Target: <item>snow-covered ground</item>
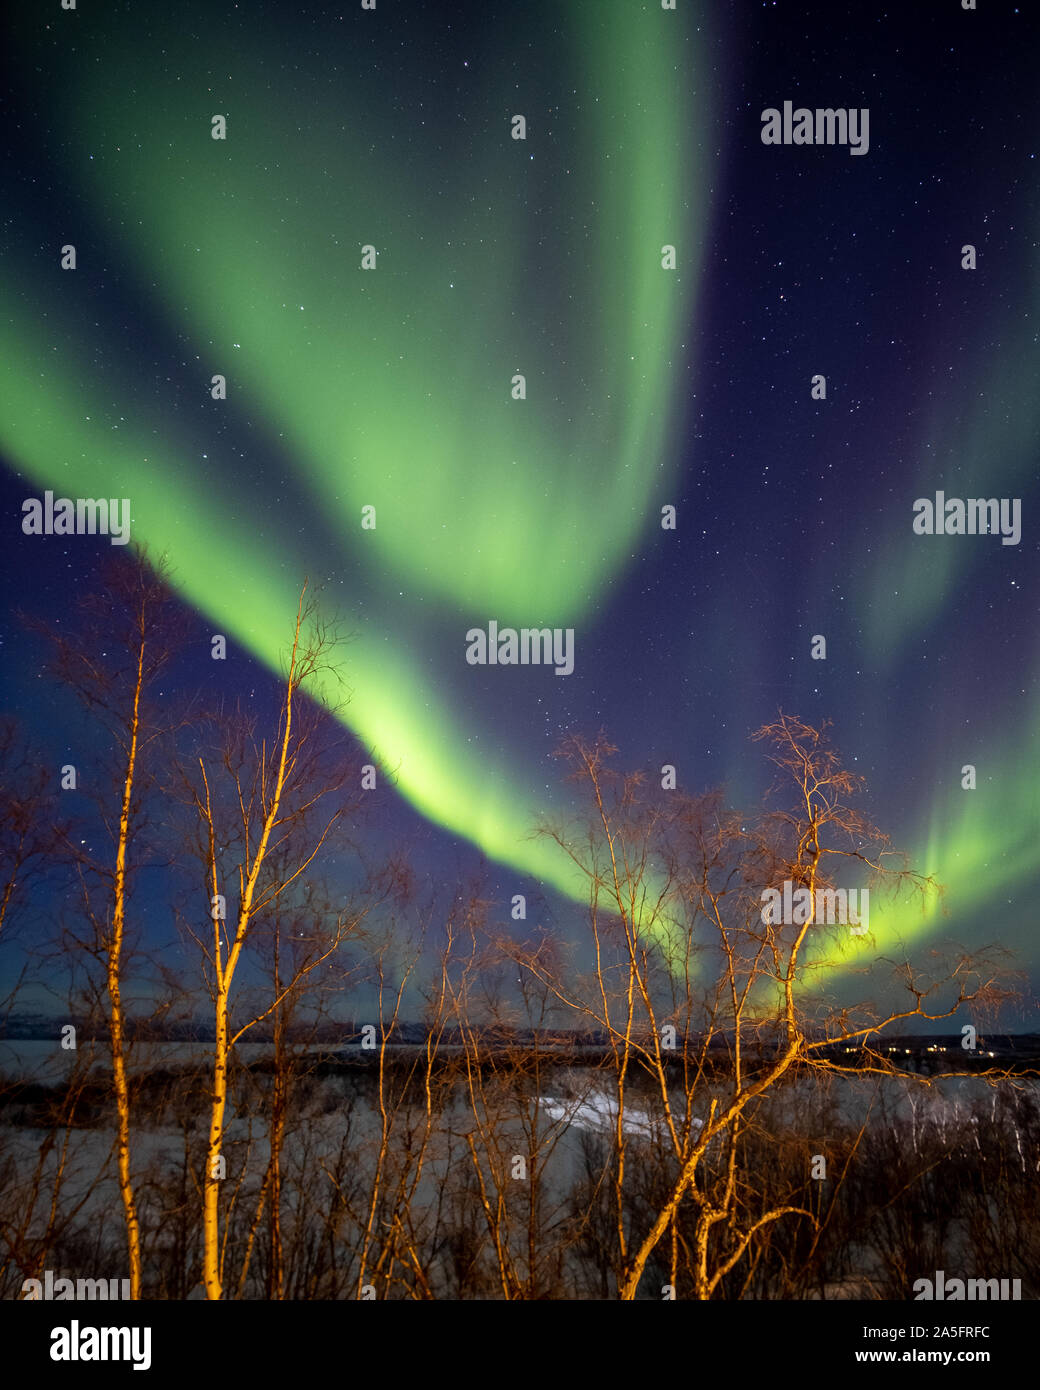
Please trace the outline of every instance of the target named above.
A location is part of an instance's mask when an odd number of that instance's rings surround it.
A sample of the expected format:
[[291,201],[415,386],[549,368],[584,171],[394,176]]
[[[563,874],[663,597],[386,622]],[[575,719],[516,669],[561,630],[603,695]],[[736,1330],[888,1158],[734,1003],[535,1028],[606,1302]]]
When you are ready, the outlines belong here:
[[[596,1133],[612,1135],[617,1131],[618,1108],[617,1098],[601,1091],[591,1090],[577,1100],[556,1099],[550,1096],[541,1096],[538,1101],[539,1109],[552,1121]],[[653,1116],[646,1110],[626,1104],[622,1119],[622,1132],[627,1136],[651,1139],[658,1135],[664,1126],[664,1119]],[[698,1129],[702,1122],[696,1119],[691,1122]]]

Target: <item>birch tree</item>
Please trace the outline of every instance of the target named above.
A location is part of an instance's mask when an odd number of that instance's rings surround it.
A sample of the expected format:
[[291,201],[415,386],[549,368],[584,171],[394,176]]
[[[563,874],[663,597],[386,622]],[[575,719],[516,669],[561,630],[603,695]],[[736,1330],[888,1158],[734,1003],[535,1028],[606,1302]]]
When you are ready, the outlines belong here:
[[202,1190],[203,1280],[206,1296],[213,1301],[223,1297],[227,1226],[220,1220],[230,1060],[236,1045],[257,1025],[274,1017],[286,1000],[335,953],[357,928],[363,912],[350,905],[329,922],[309,924],[289,961],[281,954],[267,1003],[249,1007],[241,1020],[234,1015],[236,987],[246,951],[265,915],[270,916],[285,896],[302,890],[305,875],[323,852],[333,849],[335,831],[346,810],[348,763],[330,750],[328,710],[312,701],[307,690],[333,689],[330,660],[337,638],[322,622],[304,587],[296,614],[277,723],[272,738],[257,730],[256,720],[233,716],[224,720],[223,745],[211,755],[199,755],[187,782],[197,822],[196,850],[204,870],[209,927],[205,934],[191,927],[191,933],[203,954],[213,1013],[214,1032]]
[[88,768],[89,758],[66,768],[65,775],[97,809],[104,847],[94,850],[87,839],[77,844],[66,834],[63,847],[78,877],[85,930],[70,928],[66,943],[101,967],[101,976],[90,979],[105,1012],[116,1116],[117,1181],[125,1224],[131,1299],[141,1297],[141,1238],[131,1159],[131,1097],[128,1070],[129,1045],[124,985],[130,937],[131,879],[136,854],[141,850],[144,796],[152,784],[155,746],[170,733],[170,720],[160,713],[159,681],[183,635],[183,622],[168,588],[165,563],[149,564],[147,556],[131,555],[107,558],[99,586],[81,599],[75,621],[67,631],[40,628],[53,645],[49,672],[75,692],[95,726],[100,726],[110,759],[107,772]]
[[[862,781],[844,768],[822,731],[784,715],[758,731],[781,775],[784,805],[747,818],[725,809],[718,795],[696,798],[648,793],[640,775],[621,776],[611,767],[612,745],[574,739],[563,749],[592,802],[590,822],[580,829],[549,827],[547,832],[585,874],[589,885],[591,975],[566,980],[544,969],[537,958],[517,950],[515,959],[606,1037],[613,1090],[614,1131],[609,1170],[617,1295],[626,1302],[636,1297],[650,1261],[664,1241],[673,1285],[681,1262],[695,1298],[709,1299],[768,1229],[780,1221],[819,1222],[816,1211],[796,1203],[750,1201],[742,1155],[758,1109],[773,1091],[808,1074],[893,1074],[895,1064],[872,1040],[904,1021],[950,1019],[965,1003],[990,1001],[1001,991],[989,959],[957,958],[926,978],[906,959],[898,966],[908,1006],[878,1015],[869,1009],[831,1011],[821,1000],[818,984],[834,963],[820,946],[841,948],[850,926],[817,929],[812,921],[766,921],[762,893],[789,880],[810,893],[833,887],[835,863],[895,892],[936,892],[936,884],[913,871],[851,803]],[[653,1209],[640,1218],[632,1197],[644,1174],[629,1167],[633,1141],[625,1119],[635,1078],[647,1081],[654,1099],[660,1149],[668,1157],[668,1176]],[[856,1062],[835,1060],[845,1046],[857,1052]]]

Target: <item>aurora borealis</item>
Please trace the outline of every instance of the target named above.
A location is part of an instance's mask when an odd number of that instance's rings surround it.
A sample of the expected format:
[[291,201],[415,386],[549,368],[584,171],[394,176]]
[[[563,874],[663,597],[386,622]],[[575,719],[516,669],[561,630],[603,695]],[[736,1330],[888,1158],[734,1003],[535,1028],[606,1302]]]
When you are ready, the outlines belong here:
[[[872,911],[873,955],[894,939],[1001,941],[1036,967],[1033,902],[1040,885],[1040,814],[1033,766],[1040,737],[1035,506],[1040,435],[1040,259],[1036,156],[1040,102],[1028,74],[1035,22],[1013,5],[938,5],[922,19],[856,5],[659,5],[648,0],[434,6],[380,1],[375,10],[189,4],[115,12],[16,9],[4,37],[10,94],[0,288],[5,583],[20,605],[60,615],[108,541],[22,536],[18,523],[26,496],[130,498],[134,543],[167,555],[182,599],[237,648],[221,677],[233,696],[277,666],[304,576],[316,583],[350,632],[347,724],[395,783],[401,815],[433,823],[445,857],[487,855],[505,894],[534,881],[565,903],[584,892],[565,860],[530,829],[566,797],[549,754],[565,731],[607,729],[626,767],[674,764],[687,791],[725,782],[737,803],[756,798],[769,777],[747,735],[781,708],[834,723],[835,742],[867,781],[870,816],[946,887],[949,915]],[[793,96],[807,105],[870,108],[870,152],[762,145],[760,112]],[[942,489],[951,496],[1022,498],[1022,543],[1005,547],[993,536],[914,536],[912,502]],[[575,672],[467,665],[464,633],[489,624],[575,630]],[[54,708],[37,697],[33,640],[11,631],[7,705],[59,750]],[[978,269],[961,269],[963,244],[977,246]],[[64,245],[76,245],[76,270],[59,267]],[[210,138],[214,114],[226,116],[227,139]],[[963,765],[977,767],[977,789],[961,788]]]

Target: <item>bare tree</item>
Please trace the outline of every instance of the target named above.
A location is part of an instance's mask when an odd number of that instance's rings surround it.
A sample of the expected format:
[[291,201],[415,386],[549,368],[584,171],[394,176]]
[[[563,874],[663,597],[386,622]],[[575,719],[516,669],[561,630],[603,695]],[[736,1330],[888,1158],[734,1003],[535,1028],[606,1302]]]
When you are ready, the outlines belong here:
[[204,957],[214,1014],[214,1040],[203,1190],[203,1281],[208,1299],[222,1298],[227,1234],[219,1221],[230,1057],[236,1044],[255,1026],[275,1016],[282,1004],[356,931],[361,915],[353,906],[338,912],[330,922],[310,923],[296,936],[290,961],[281,953],[268,1002],[248,1009],[242,1022],[233,1019],[234,988],[246,947],[255,938],[257,924],[273,914],[284,895],[301,891],[304,875],[333,841],[333,833],[345,812],[346,763],[328,761],[328,713],[308,702],[308,692],[332,677],[328,662],[336,636],[320,622],[314,602],[307,600],[305,585],[295,620],[277,729],[272,739],[257,734],[250,721],[230,719],[222,748],[214,758],[197,757],[198,774],[189,778],[189,792],[200,832],[196,847],[204,870],[212,926],[208,940],[189,929]]
[[[613,1140],[609,1162],[618,1296],[632,1300],[660,1243],[669,1237],[671,1285],[682,1261],[696,1298],[709,1298],[774,1223],[788,1218],[819,1226],[820,1212],[793,1200],[755,1201],[742,1155],[756,1132],[757,1117],[771,1092],[806,1075],[854,1070],[840,1059],[842,1047],[857,1048],[856,1072],[893,1073],[894,1061],[865,1042],[906,1019],[944,1020],[968,1002],[990,1001],[1001,993],[988,960],[957,959],[946,971],[925,979],[907,960],[901,967],[908,1007],[883,1014],[829,1010],[819,999],[821,973],[834,963],[809,947],[815,912],[792,922],[772,919],[762,906],[764,891],[787,879],[815,895],[833,887],[833,863],[853,866],[894,893],[935,888],[894,857],[886,839],[848,803],[861,782],[841,766],[823,732],[784,715],[758,732],[794,793],[792,804],[749,821],[724,810],[717,795],[698,799],[645,794],[640,776],[620,777],[608,764],[614,749],[604,741],[571,740],[564,750],[592,796],[593,822],[582,834],[553,827],[546,830],[588,878],[593,971],[587,980],[564,981],[519,949],[515,959],[604,1035],[611,1064]],[[658,1163],[658,1195],[642,1213],[634,1201],[629,1162],[634,1126],[626,1123],[632,1086],[648,1081],[666,1164]],[[849,927],[820,930],[833,948]]]
[[69,834],[68,820],[59,817],[54,771],[46,767],[38,751],[28,748],[19,726],[13,718],[0,718],[0,937],[9,931],[15,912],[28,906],[29,890],[54,869],[54,856]]
[[[126,1229],[131,1298],[141,1296],[141,1243],[130,1151],[131,1111],[126,1010],[122,992],[129,932],[128,917],[132,860],[141,838],[143,797],[152,780],[148,763],[156,744],[170,732],[169,722],[157,715],[157,683],[182,635],[182,621],[168,587],[165,563],[150,566],[146,556],[109,557],[104,566],[99,587],[81,598],[75,628],[68,631],[39,628],[52,644],[51,674],[72,689],[108,739],[114,795],[104,777],[85,790],[97,807],[107,847],[97,853],[65,836],[64,851],[77,872],[86,933],[71,929],[66,942],[101,966],[103,975],[87,987],[102,996],[108,1034],[116,1112],[116,1153],[119,1189]],[[83,778],[85,768],[72,768],[73,777]]]

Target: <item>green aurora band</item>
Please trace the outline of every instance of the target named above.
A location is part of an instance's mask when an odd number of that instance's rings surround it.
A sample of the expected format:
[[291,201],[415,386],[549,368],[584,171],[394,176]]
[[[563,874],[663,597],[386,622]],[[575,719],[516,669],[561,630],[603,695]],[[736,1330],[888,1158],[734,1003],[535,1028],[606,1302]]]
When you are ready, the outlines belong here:
[[[395,170],[393,121],[381,89],[420,81],[422,54],[402,58],[402,72],[374,79],[360,60],[349,100],[317,89],[299,116],[272,67],[262,98],[254,93],[264,53],[230,45],[201,59],[188,43],[147,72],[129,27],[122,38],[147,103],[107,82],[90,49],[119,40],[87,36],[69,73],[67,172],[75,208],[45,246],[24,244],[6,257],[1,342],[9,381],[2,444],[34,484],[62,495],[130,497],[135,543],[167,555],[181,596],[273,670],[279,669],[304,575],[365,572],[364,609],[344,595],[344,624],[358,635],[349,650],[347,722],[422,815],[579,902],[588,891],[564,855],[530,833],[544,807],[545,791],[478,729],[460,727],[432,672],[447,623],[458,634],[489,619],[526,626],[570,625],[594,613],[655,520],[677,470],[674,431],[709,212],[706,176],[690,133],[711,123],[703,50],[693,45],[676,63],[674,34],[647,11],[588,3],[561,7],[560,25],[571,27],[560,63],[581,99],[561,108],[546,76],[532,77],[515,107],[529,116],[528,142],[513,142],[493,60],[467,100],[478,117],[450,131],[415,128]],[[969,797],[955,781],[936,797],[931,823],[910,862],[943,880],[956,913],[974,910],[1040,870],[1035,788],[1010,732],[984,760],[991,773]],[[877,595],[895,582],[910,597],[894,625],[879,626],[879,602],[863,616],[869,646],[877,660],[893,660],[915,629],[935,617],[969,547],[907,548],[894,537],[877,569]],[[988,495],[999,490],[989,464],[1002,457],[1009,491],[1037,434],[1036,350],[1023,344],[1021,382],[1002,381],[1015,406],[998,452],[981,416],[949,446],[972,451]],[[159,341],[167,335],[170,362],[141,363],[109,327],[96,327],[92,290],[111,254],[132,269],[134,304]],[[221,434],[222,414],[257,431],[285,460],[286,525],[273,537],[254,505],[249,458],[234,458]],[[924,909],[872,910],[872,937],[855,940],[855,959],[895,936],[925,937],[941,920],[934,900]],[[175,381],[166,404],[156,386],[186,356],[203,408]],[[77,273],[57,269],[58,244],[78,244]],[[227,374],[229,400],[209,403],[210,375]],[[228,115],[228,141],[210,140],[210,114]],[[524,371],[530,399],[511,401],[509,380]],[[378,271],[360,270],[361,246],[379,249]],[[660,269],[663,244],[677,246],[678,271]],[[361,507],[376,507],[377,529],[361,531]]]
[[[939,621],[947,624],[946,647],[956,652],[957,612],[970,598],[973,573],[992,541],[965,537],[917,537],[911,532],[912,504],[917,497],[933,498],[938,489],[957,497],[1023,497],[1036,481],[1037,441],[1040,437],[1040,352],[1034,324],[1040,310],[1040,258],[1024,268],[1023,301],[1003,311],[987,337],[1003,345],[998,356],[978,351],[974,361],[957,369],[963,381],[963,406],[950,418],[934,410],[917,443],[917,466],[897,509],[903,530],[892,528],[880,549],[860,616],[868,656],[883,682],[890,667],[913,657],[921,641]],[[909,854],[913,868],[940,881],[945,900],[932,893],[916,906],[892,905],[871,912],[872,933],[883,943],[938,933],[947,912],[952,920],[974,916],[985,927],[989,940],[1017,948],[1027,959],[1036,953],[1031,933],[1031,889],[1040,875],[1040,801],[1034,767],[1036,749],[1040,748],[1040,705],[1029,703],[1028,689],[1036,686],[1036,638],[1023,632],[1025,661],[1021,699],[1009,699],[1003,729],[987,735],[985,746],[962,727],[938,730],[938,744],[945,752],[925,832]],[[977,766],[977,788],[969,792],[961,786],[960,767],[969,762]],[[1024,503],[1023,543],[1030,533],[1028,502]]]
[[[530,778],[457,726],[423,659],[427,625],[451,620],[461,666],[464,630],[474,624],[571,625],[596,604],[656,519],[677,459],[670,437],[709,206],[688,133],[707,124],[705,89],[676,58],[671,30],[625,8],[608,17],[594,4],[568,6],[570,78],[582,99],[539,121],[550,94],[528,83],[528,141],[514,141],[492,68],[471,104],[481,117],[450,131],[416,129],[400,170],[386,167],[395,147],[379,91],[361,62],[350,104],[315,93],[298,120],[291,92],[247,98],[265,59],[238,47],[206,54],[206,68],[223,74],[218,90],[201,73],[197,47],[168,42],[163,69],[140,72],[140,40],[108,35],[134,57],[148,100],[106,84],[87,47],[70,73],[70,173],[83,204],[55,235],[79,247],[78,271],[61,273],[49,246],[8,258],[3,346],[15,408],[4,421],[4,448],[34,482],[61,495],[130,497],[134,542],[168,558],[183,598],[277,671],[305,573],[363,567],[369,594],[362,614],[345,595],[344,624],[352,633],[345,719],[423,815],[571,897],[586,895],[567,859],[530,834],[543,801]],[[174,387],[164,408],[142,363],[94,324],[89,289],[112,252],[133,267],[135,303],[196,367],[203,408],[190,424]],[[308,513],[307,534],[258,535],[248,460],[233,460],[216,427],[222,411],[257,419],[288,456],[286,493]],[[227,375],[228,401],[209,404],[209,378]],[[380,88],[418,80],[419,70],[380,75]],[[513,372],[527,374],[529,400],[510,399]],[[228,140],[210,139],[210,115],[227,115]],[[14,289],[18,282],[39,286],[33,313]],[[378,271],[359,268],[365,244],[379,249]],[[661,269],[662,245],[677,246],[678,270]],[[377,529],[361,530],[361,508],[376,507]],[[556,185],[569,188],[563,204],[548,197]],[[535,223],[523,200],[542,205]]]

